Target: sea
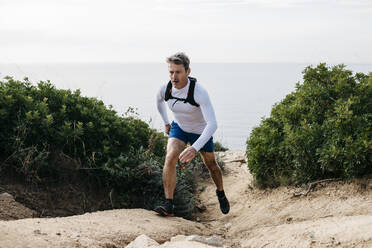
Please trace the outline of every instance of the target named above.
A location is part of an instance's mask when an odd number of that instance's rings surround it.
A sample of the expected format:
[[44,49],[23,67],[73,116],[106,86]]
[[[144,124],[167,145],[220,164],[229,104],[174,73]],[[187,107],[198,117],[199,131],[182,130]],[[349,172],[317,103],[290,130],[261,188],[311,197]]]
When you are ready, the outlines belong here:
[[[192,63],[190,76],[196,77],[198,81],[206,88],[211,99],[217,118],[218,128],[214,136],[214,140],[219,142],[224,146],[230,149],[245,150],[247,140],[253,128],[259,125],[262,119],[270,116],[270,112],[274,104],[278,103],[288,94],[295,91],[296,83],[302,83],[303,70],[308,66],[316,66],[316,64],[294,63]],[[0,65],[0,81],[6,76],[10,76],[21,81],[26,76],[33,84],[48,80],[58,88],[75,90],[79,88],[84,96],[95,97],[103,101],[107,106],[112,105],[113,109],[121,116],[134,115],[148,123],[150,127],[160,131],[164,131],[164,125],[156,107],[156,95],[161,85],[167,83],[169,79],[166,63],[39,63],[35,64],[9,63]],[[346,64],[346,68],[356,72],[368,73],[372,71],[372,64]],[[168,110],[168,114],[171,120],[173,115]]]

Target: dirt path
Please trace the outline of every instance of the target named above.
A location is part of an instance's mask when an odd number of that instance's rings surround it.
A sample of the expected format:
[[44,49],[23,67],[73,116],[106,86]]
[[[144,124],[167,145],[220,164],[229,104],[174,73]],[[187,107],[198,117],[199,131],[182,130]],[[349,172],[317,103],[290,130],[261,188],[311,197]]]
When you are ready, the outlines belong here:
[[0,221],[0,248],[33,247],[103,247],[108,248],[123,247],[143,233],[161,243],[166,241],[179,234],[189,235],[194,234],[202,234],[204,226],[202,224],[190,221],[180,218],[165,218],[157,216],[155,212],[141,209],[114,210],[98,212],[76,216],[59,218],[35,218],[12,221]]
[[345,184],[341,182],[332,182],[320,183],[306,196],[294,197],[294,193],[308,191],[304,189],[291,187],[282,187],[272,190],[260,190],[253,187],[251,175],[244,160],[244,151],[228,151],[220,154],[222,160],[226,162],[224,180],[225,190],[231,204],[231,212],[225,216],[219,212],[217,200],[214,195],[215,187],[210,181],[201,183],[199,190],[204,189],[199,197],[201,201],[207,208],[205,212],[199,215],[200,221],[213,232],[224,238],[224,244],[228,247],[354,247],[372,247],[372,180],[360,180],[356,183],[350,184]]
[[76,216],[60,218],[33,218],[18,220],[0,221],[0,248],[31,247],[103,247],[109,248],[124,247],[141,234],[145,234],[160,243],[167,241],[178,234],[189,235],[195,234],[205,236],[218,235],[226,248],[266,247],[372,247],[372,179],[359,181],[352,184],[344,184],[340,182],[330,182],[318,184],[307,196],[293,197],[294,193],[301,191],[306,192],[305,188],[282,187],[271,190],[260,190],[252,186],[252,177],[244,163],[244,151],[228,151],[219,154],[225,164],[224,184],[226,193],[230,201],[231,211],[228,215],[224,215],[220,212],[215,194],[215,187],[210,179],[202,181],[198,186],[199,198],[202,204],[206,206],[206,211],[197,215],[199,222],[188,221],[181,218],[164,218],[157,216],[154,212],[141,209],[103,211]]

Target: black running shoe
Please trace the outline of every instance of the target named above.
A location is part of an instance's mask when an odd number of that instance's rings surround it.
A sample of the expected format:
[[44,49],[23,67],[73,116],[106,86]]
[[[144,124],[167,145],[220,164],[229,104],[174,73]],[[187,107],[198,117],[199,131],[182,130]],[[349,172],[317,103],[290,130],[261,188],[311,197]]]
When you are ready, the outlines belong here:
[[174,205],[172,204],[165,204],[158,206],[153,210],[155,211],[162,216],[164,216],[173,217],[174,215]]
[[216,194],[218,198],[220,206],[221,211],[223,214],[227,214],[229,212],[230,208],[229,202],[224,193],[224,191],[220,191],[216,190]]

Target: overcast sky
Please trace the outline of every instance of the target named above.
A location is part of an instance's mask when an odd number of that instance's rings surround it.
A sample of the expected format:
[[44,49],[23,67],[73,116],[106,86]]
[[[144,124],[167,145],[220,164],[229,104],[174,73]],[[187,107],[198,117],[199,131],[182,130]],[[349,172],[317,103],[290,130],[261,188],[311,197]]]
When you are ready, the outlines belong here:
[[283,62],[372,63],[372,0],[130,0],[100,0],[0,0],[0,63],[39,62],[163,62],[166,56],[178,51],[183,51],[190,55],[192,62]]

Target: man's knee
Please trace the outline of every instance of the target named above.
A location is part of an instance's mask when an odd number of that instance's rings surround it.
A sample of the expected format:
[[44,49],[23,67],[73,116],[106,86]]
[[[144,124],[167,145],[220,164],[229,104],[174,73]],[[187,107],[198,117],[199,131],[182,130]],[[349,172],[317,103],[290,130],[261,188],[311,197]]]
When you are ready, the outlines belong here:
[[174,151],[170,151],[168,152],[167,152],[165,160],[166,160],[166,164],[171,163],[176,163],[178,159],[179,153],[178,153]]
[[185,146],[185,143],[182,141],[177,139],[171,138],[168,141],[166,156],[166,162],[173,162],[173,163],[177,162],[179,156]]
[[206,165],[207,166],[212,166],[217,165],[217,163],[215,159],[214,153],[212,152],[201,152],[201,153],[203,160],[203,161]]
[[216,172],[221,171],[221,170],[217,163],[215,162],[217,161],[212,161],[206,164],[207,168],[208,166],[209,171],[213,173]]
[[210,159],[212,160],[204,160],[204,162],[208,169],[212,172],[219,171],[220,169],[220,168],[217,163],[215,159]]

